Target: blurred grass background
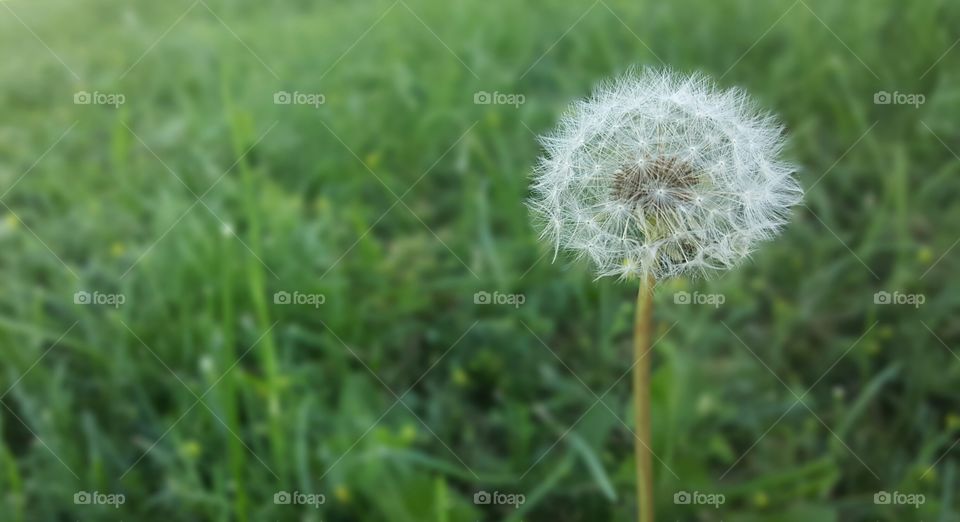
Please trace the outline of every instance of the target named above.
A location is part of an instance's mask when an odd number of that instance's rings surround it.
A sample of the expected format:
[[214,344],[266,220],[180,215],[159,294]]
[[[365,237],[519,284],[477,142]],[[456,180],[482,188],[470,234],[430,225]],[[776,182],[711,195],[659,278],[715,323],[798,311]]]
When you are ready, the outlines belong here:
[[[559,259],[537,241],[523,204],[538,134],[550,128],[569,101],[587,95],[596,82],[638,64],[705,71],[725,86],[742,86],[782,116],[808,193],[791,226],[740,269],[711,281],[674,281],[661,287],[656,306],[654,417],[658,511],[662,520],[795,521],[959,521],[956,441],[960,434],[956,259],[960,233],[958,87],[960,5],[946,1],[619,1],[576,2],[480,1],[265,2],[219,0],[155,2],[0,1],[0,109],[0,382],[0,502],[4,520],[296,520],[313,521],[632,520],[635,512],[628,368],[634,285],[594,280],[589,267]],[[720,308],[674,304],[675,291],[724,294]],[[274,504],[280,490],[324,494],[320,508]],[[920,508],[874,504],[880,490],[925,495]],[[680,491],[724,494],[721,508],[674,504]],[[125,494],[121,507],[74,504],[78,491]],[[924,94],[923,106],[876,105],[877,91]],[[923,306],[876,305],[877,291],[924,294]],[[120,107],[74,104],[78,91],[124,94]],[[74,304],[75,291],[124,295],[119,307]],[[523,494],[520,507],[474,504],[479,491]],[[323,93],[321,106],[274,104],[276,92]],[[320,307],[274,304],[280,291],[324,295]],[[474,304],[480,291],[524,295],[520,307]],[[524,95],[522,106],[474,104],[480,91]]]

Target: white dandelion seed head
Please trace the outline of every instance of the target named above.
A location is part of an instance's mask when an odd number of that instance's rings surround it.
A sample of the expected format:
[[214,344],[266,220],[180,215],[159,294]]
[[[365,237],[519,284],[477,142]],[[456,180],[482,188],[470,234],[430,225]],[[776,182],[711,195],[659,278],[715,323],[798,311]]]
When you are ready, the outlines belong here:
[[791,207],[800,201],[802,192],[794,176],[796,167],[779,159],[784,144],[783,129],[771,115],[757,110],[745,92],[738,89],[721,90],[704,75],[685,76],[666,70],[635,70],[598,88],[590,98],[576,102],[551,133],[541,138],[545,152],[534,172],[529,205],[542,229],[542,238],[554,242],[556,252],[566,249],[593,261],[599,276],[629,277],[651,275],[658,279],[676,276],[697,276],[732,267],[749,255],[759,241],[771,238],[787,221]]

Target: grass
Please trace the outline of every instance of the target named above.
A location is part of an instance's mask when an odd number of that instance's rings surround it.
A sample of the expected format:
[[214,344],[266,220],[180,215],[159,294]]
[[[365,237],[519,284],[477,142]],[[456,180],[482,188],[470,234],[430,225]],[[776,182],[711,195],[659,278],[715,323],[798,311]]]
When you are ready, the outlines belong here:
[[[550,128],[567,102],[587,94],[594,83],[638,63],[703,71],[729,86],[742,85],[785,120],[807,195],[790,228],[740,269],[709,282],[674,280],[656,295],[653,419],[657,508],[660,519],[757,521],[958,520],[956,440],[960,434],[956,268],[960,217],[956,108],[960,99],[955,42],[960,10],[947,2],[624,2],[325,2],[180,1],[144,4],[9,1],[0,10],[0,40],[9,51],[0,67],[0,215],[0,354],[3,360],[0,420],[0,504],[7,520],[558,520],[631,520],[635,511],[629,378],[633,285],[593,280],[589,267],[559,259],[537,241],[523,206],[529,170],[540,151],[533,136]],[[72,103],[79,90],[126,95],[120,108]],[[876,91],[925,94],[921,107],[873,104]],[[875,505],[880,490],[926,495],[921,507]],[[78,491],[125,494],[120,508],[73,503]],[[320,508],[274,504],[279,491],[324,494]],[[674,304],[675,291],[725,295],[718,308]],[[274,104],[279,90],[325,95],[321,107]],[[925,295],[921,307],[873,304],[877,291]],[[679,491],[725,495],[721,508],[673,503]],[[525,95],[520,107],[473,104],[477,91]],[[78,290],[125,296],[117,307],[73,304]],[[473,304],[479,291],[524,295],[520,307]],[[520,507],[474,504],[479,491],[525,495]],[[321,306],[274,304],[279,291],[325,295]]]

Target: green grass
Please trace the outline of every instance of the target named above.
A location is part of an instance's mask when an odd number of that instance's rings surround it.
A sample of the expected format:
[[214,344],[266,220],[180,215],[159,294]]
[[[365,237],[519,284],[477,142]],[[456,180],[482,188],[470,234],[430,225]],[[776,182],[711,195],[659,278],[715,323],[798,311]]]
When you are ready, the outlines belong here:
[[[635,513],[629,378],[633,285],[594,280],[588,266],[558,258],[537,241],[523,204],[540,133],[550,128],[569,101],[587,95],[594,83],[639,63],[705,71],[725,86],[743,86],[781,116],[791,135],[790,159],[802,165],[801,182],[809,190],[790,227],[740,269],[707,282],[677,280],[661,286],[655,305],[654,438],[657,509],[661,520],[808,521],[959,521],[956,441],[960,435],[958,295],[959,167],[960,48],[953,48],[960,9],[946,1],[654,2],[325,2],[10,2],[0,8],[0,40],[7,51],[0,66],[0,361],[0,486],[3,520],[265,520],[518,521],[631,520]],[[921,508],[874,505],[873,494],[883,490],[926,495]],[[127,501],[119,508],[73,504],[76,491],[123,493]],[[72,103],[77,90],[125,94],[126,103],[117,108]],[[726,495],[722,507],[674,505],[675,492],[696,491]],[[324,493],[321,508],[273,504],[276,491]],[[725,294],[721,308],[676,305],[674,291]],[[278,90],[325,94],[320,108],[272,103]],[[473,504],[480,490],[526,495],[520,508]],[[76,290],[125,295],[120,307],[74,305]],[[523,293],[521,307],[474,305],[474,292]],[[874,105],[875,91],[925,94],[923,106]],[[880,290],[924,294],[921,307],[873,304]],[[520,107],[473,104],[477,91],[524,94]],[[320,307],[273,304],[278,290],[326,296]]]

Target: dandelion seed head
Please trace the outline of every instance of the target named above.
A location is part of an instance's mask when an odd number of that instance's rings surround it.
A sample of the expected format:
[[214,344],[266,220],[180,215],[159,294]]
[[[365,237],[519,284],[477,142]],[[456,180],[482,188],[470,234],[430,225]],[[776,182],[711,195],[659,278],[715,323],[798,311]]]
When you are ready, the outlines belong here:
[[635,70],[598,88],[590,98],[576,102],[561,119],[556,129],[541,139],[545,152],[534,172],[529,205],[542,229],[541,238],[552,240],[556,251],[565,250],[592,261],[599,276],[635,277],[649,274],[659,279],[677,276],[698,276],[733,267],[750,254],[758,242],[773,237],[788,219],[790,208],[801,200],[801,190],[794,177],[796,167],[779,159],[783,146],[783,129],[773,117],[756,109],[744,91],[737,89],[721,90],[704,75],[685,76],[666,70]]

